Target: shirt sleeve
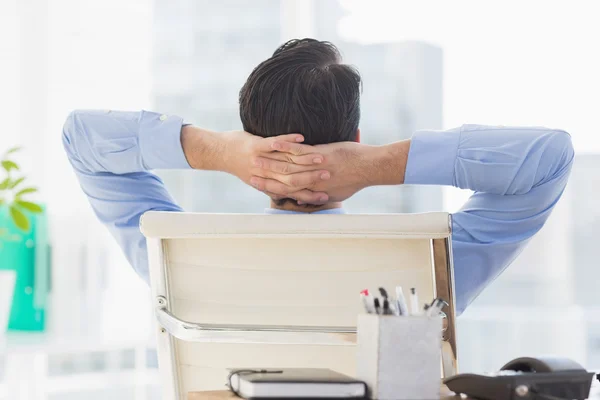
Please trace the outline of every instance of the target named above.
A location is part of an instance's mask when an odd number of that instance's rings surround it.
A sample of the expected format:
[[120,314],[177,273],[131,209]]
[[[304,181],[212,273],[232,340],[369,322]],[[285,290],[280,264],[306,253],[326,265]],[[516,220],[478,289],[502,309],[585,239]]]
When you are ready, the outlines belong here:
[[460,128],[444,131],[419,131],[412,137],[405,176],[405,184],[423,184],[446,185],[475,191],[459,212],[453,215],[452,247],[454,264],[457,312],[461,313],[519,254],[533,235],[541,229],[564,191],[572,165],[574,156],[570,135],[564,131],[540,128],[500,127],[466,125]]
[[175,116],[168,116],[146,111],[134,112],[76,110],[69,115],[64,125],[62,139],[65,150],[81,186],[98,218],[108,229],[139,276],[149,282],[146,241],[139,229],[140,216],[148,210],[172,211],[182,211],[166,190],[162,180],[148,170],[153,169],[190,169],[180,142],[182,119]]

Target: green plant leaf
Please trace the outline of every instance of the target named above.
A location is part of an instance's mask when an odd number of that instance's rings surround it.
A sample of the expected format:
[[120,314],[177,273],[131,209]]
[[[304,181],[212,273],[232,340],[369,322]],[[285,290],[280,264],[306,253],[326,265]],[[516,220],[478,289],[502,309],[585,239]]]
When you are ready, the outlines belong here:
[[25,177],[22,177],[18,179],[14,181],[13,181],[8,185],[8,189],[12,189],[16,187],[18,185],[25,180]]
[[21,196],[22,196],[29,193],[34,193],[38,191],[38,189],[33,187],[29,188],[26,188],[21,190],[15,194],[15,198],[18,200],[20,200]]
[[12,171],[10,170],[12,169],[19,170],[19,168],[17,164],[12,161],[8,160],[3,160],[1,163],[4,169],[8,172]]
[[18,151],[22,148],[18,146],[17,146],[15,147],[14,147],[10,149],[6,152],[6,154],[10,154]]
[[30,225],[30,223],[27,217],[19,210],[16,207],[12,206],[10,208],[10,214],[13,221],[16,226],[20,229],[26,232],[29,231]]
[[0,206],[4,204],[5,202],[6,201],[2,198],[0,198]]
[[8,177],[1,182],[0,183],[0,190],[6,190],[8,187],[10,183],[10,177],[9,179]]
[[29,202],[28,201],[16,200],[15,202],[18,206],[27,210],[33,213],[39,213],[43,212],[43,210],[41,206],[35,203]]

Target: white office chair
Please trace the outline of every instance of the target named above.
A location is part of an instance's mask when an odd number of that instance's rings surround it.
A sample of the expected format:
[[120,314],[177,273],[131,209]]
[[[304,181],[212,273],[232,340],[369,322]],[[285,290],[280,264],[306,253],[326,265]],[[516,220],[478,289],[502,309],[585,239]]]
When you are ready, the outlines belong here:
[[147,212],[141,219],[141,230],[147,238],[152,291],[156,306],[159,368],[163,380],[164,400],[184,398],[189,391],[223,389],[226,379],[226,368],[255,367],[325,367],[349,374],[355,373],[354,337],[357,313],[363,312],[358,293],[365,288],[373,290],[384,285],[390,292],[397,285],[417,288],[421,303],[429,302],[435,295],[444,298],[450,305],[444,310],[448,319],[442,352],[444,376],[457,371],[453,276],[450,236],[450,216],[446,213],[374,215],[277,215]]

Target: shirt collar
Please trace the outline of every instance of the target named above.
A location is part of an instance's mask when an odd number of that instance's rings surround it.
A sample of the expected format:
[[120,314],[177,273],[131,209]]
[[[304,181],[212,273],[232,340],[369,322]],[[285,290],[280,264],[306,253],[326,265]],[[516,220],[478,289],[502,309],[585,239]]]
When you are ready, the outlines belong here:
[[295,211],[283,210],[271,208],[266,208],[264,211],[265,214],[347,214],[346,210],[342,208],[336,208],[318,211],[311,213],[307,213]]

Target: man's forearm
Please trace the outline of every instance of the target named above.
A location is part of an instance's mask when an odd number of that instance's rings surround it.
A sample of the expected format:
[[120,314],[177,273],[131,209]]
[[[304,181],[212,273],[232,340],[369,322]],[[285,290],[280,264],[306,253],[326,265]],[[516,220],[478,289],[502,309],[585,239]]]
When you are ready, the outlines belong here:
[[475,125],[463,125],[462,127],[445,131],[419,131],[412,137],[410,156],[406,165],[405,183],[453,186],[478,192],[499,195],[522,195],[537,187],[552,183],[556,176],[565,173],[572,163],[573,153],[570,135],[563,131],[537,127],[502,127]]
[[410,146],[410,140],[405,140],[382,146],[373,146],[352,142],[344,142],[321,145],[301,150],[323,156],[325,160],[323,167],[331,173],[331,180],[320,182],[310,187],[313,190],[327,193],[330,201],[343,201],[357,192],[371,186],[403,184]]
[[[247,184],[251,184],[260,190],[268,191],[271,197],[278,196],[296,198],[300,201],[311,202],[319,201],[326,195],[322,192],[305,190],[317,182],[329,179],[329,173],[320,169],[320,162],[323,157],[309,155],[303,156],[297,156],[292,152],[278,153],[288,155],[282,160],[270,160],[277,169],[265,175],[261,169],[261,161],[266,162],[265,157],[275,156],[276,148],[272,146],[275,142],[299,144],[303,139],[299,134],[285,134],[277,137],[263,138],[241,131],[217,132],[207,130],[192,126],[184,126],[181,131],[181,147],[188,163],[194,169],[226,172],[237,177]],[[252,183],[252,177],[259,173],[268,186],[266,190]],[[321,160],[316,163],[315,158]]]
[[384,185],[395,185],[404,183],[404,179],[410,146],[410,140],[405,140],[381,146],[374,146],[369,156],[366,157],[365,164],[365,171],[367,171],[367,178],[369,181],[369,186]]
[[567,132],[543,128],[481,126],[474,125],[466,125],[446,131],[419,131],[411,139],[410,155],[406,166],[405,183],[453,186],[475,192],[458,212],[452,214],[453,229],[452,242],[454,265],[455,287],[457,295],[456,313],[461,313],[479,294],[492,281],[513,261],[526,245],[531,237],[541,229],[561,196],[567,182],[574,155],[570,137]]
[[104,224],[122,249],[127,259],[139,275],[147,282],[149,281],[146,242],[139,229],[139,222],[142,215],[148,210],[181,211],[160,179],[147,170],[153,168],[189,168],[180,145],[181,118],[173,116],[166,118],[160,114],[148,112],[127,112],[84,110],[74,110],[66,120],[63,129],[62,142],[68,158],[83,190],[99,221]]
[[225,145],[222,135],[215,132],[189,125],[182,128],[181,135],[181,144],[186,158],[188,162],[193,169],[203,170],[224,171]]

